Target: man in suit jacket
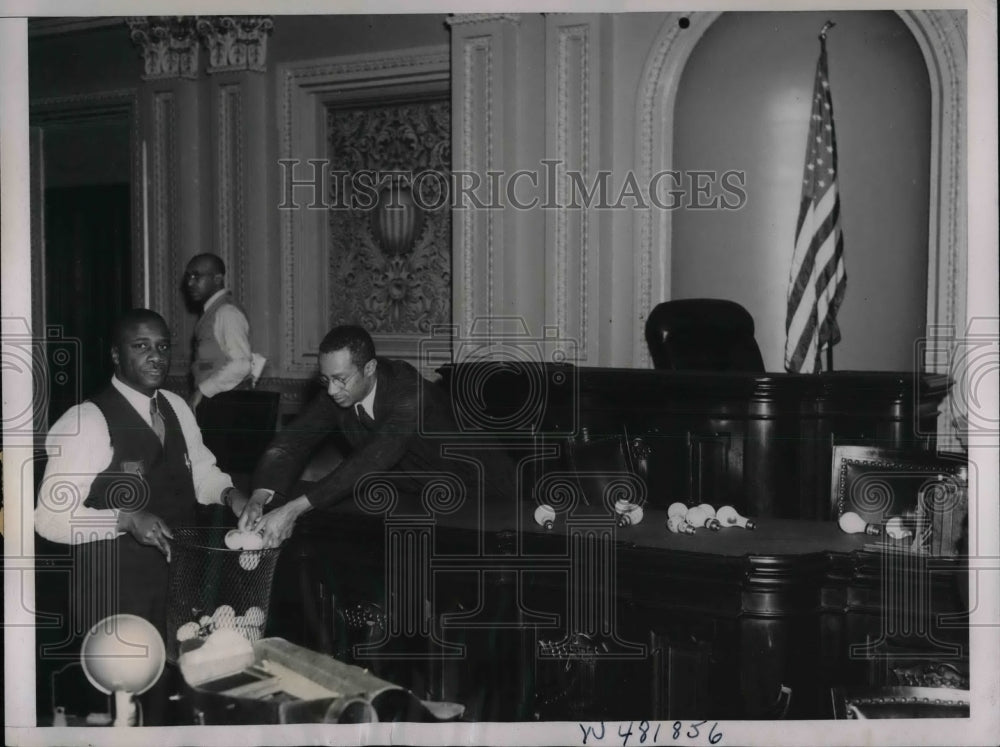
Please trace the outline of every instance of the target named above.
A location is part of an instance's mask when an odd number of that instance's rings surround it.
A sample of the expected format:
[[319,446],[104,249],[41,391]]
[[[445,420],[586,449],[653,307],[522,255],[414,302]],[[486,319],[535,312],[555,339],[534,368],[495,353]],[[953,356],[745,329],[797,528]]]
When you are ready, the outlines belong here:
[[[329,508],[353,496],[360,481],[376,472],[388,477],[402,494],[418,494],[428,479],[447,473],[463,481],[468,495],[481,500],[514,500],[514,466],[497,450],[484,450],[472,458],[479,461],[481,469],[467,459],[443,457],[442,446],[456,446],[454,438],[446,441],[433,435],[457,433],[448,394],[424,378],[407,362],[376,357],[373,341],[363,328],[348,325],[333,328],[322,341],[319,350],[320,382],[324,389],[295,420],[272,441],[258,465],[253,478],[254,489],[239,524],[263,532],[266,546],[276,546],[289,536],[299,516],[314,508]],[[352,450],[336,468],[300,495],[263,515],[263,507],[277,494],[284,496],[300,475],[310,455],[333,432],[340,432]]]

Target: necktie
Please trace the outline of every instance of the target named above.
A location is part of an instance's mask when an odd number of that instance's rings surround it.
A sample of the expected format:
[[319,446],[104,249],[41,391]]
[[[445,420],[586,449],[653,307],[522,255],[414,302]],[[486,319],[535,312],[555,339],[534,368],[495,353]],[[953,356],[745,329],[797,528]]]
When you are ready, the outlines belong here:
[[359,403],[356,407],[358,418],[364,428],[371,431],[375,426],[375,422],[372,417],[368,415],[363,406]]
[[150,412],[151,426],[160,441],[162,446],[165,442],[165,434],[166,436],[165,422],[159,410],[158,403],[158,394],[150,399]]

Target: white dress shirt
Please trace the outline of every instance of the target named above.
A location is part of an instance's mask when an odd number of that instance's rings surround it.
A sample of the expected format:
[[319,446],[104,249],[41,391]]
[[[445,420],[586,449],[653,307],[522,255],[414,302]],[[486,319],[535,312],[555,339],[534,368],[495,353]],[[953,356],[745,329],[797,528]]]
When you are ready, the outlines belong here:
[[[218,309],[214,319],[213,334],[220,348],[229,360],[219,369],[199,384],[199,389],[205,397],[212,397],[217,394],[235,389],[251,374],[252,362],[252,353],[249,338],[249,323],[243,312],[236,306],[228,302]],[[228,292],[224,287],[211,296],[204,305],[203,309],[207,311]]]
[[[117,511],[113,509],[97,509],[84,506],[94,479],[111,464],[113,453],[107,422],[97,405],[88,401],[69,409],[51,428],[46,439],[47,463],[34,514],[36,532],[50,541],[69,544],[113,539],[121,534],[117,529]],[[160,393],[165,397],[177,416],[188,452],[196,497],[200,504],[221,503],[222,492],[233,485],[231,478],[217,467],[215,457],[205,446],[193,414],[183,399],[172,392],[160,389]],[[150,398],[128,386],[113,376],[112,384],[126,399],[146,423],[150,424]]]

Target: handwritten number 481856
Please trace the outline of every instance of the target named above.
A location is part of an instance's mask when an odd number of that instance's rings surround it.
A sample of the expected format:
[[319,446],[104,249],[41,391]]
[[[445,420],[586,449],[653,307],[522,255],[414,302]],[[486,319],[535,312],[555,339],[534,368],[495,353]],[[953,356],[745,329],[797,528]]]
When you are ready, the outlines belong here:
[[[663,734],[664,738],[660,742],[660,733],[663,723],[643,720],[639,722],[620,723],[616,734],[621,740],[622,747],[628,747],[630,740],[633,745],[653,745],[681,741],[693,741],[703,737],[703,730],[708,721],[685,722],[675,721],[669,723],[669,729]],[[582,734],[582,745],[603,743],[606,736],[615,736],[607,731],[604,721],[594,725],[579,724]],[[718,745],[721,741],[724,735],[718,727],[718,722],[713,722],[707,734],[707,740],[710,745]]]

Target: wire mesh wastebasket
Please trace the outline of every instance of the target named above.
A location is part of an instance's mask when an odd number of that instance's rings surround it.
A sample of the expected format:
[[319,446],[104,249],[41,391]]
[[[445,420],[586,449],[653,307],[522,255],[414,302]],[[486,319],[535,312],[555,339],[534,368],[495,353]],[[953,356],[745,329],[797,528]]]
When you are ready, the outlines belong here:
[[169,567],[169,591],[167,617],[167,658],[172,662],[178,661],[183,641],[206,637],[216,629],[232,628],[240,632],[252,643],[262,638],[267,620],[273,579],[280,548],[253,550],[228,549],[225,544],[226,528],[183,528],[174,530],[174,539],[171,543],[172,557]]

